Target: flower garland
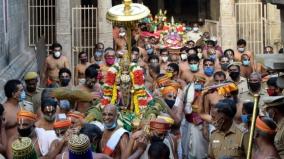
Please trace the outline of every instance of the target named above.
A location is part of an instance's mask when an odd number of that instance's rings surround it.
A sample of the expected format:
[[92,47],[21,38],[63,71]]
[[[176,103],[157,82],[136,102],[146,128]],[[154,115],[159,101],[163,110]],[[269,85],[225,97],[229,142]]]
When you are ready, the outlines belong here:
[[138,115],[140,114],[140,110],[146,107],[148,103],[147,97],[147,93],[145,87],[144,71],[143,70],[140,66],[133,64],[130,67],[130,73],[133,89],[133,96],[134,110],[136,115]]
[[102,89],[103,89],[103,99],[101,100],[101,104],[104,106],[108,104],[115,104],[117,100],[117,96],[118,94],[117,89],[116,78],[119,72],[119,66],[116,64],[109,68],[105,77],[105,82]]
[[[146,107],[148,103],[148,98],[147,93],[145,87],[144,71],[141,67],[137,65],[132,63],[129,68],[131,81],[132,81],[132,90],[131,90],[133,94],[132,98],[134,106],[134,111],[136,115],[140,115],[140,110]],[[116,104],[117,100],[118,93],[116,79],[120,74],[120,69],[119,65],[116,64],[109,69],[105,77],[105,82],[103,86],[103,98],[100,103],[104,106],[108,104]]]

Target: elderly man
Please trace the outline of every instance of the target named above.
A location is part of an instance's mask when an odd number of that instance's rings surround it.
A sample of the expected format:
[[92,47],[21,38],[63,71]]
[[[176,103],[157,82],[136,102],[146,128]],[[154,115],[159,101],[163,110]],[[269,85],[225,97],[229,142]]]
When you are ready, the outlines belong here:
[[236,109],[236,105],[234,101],[230,99],[223,99],[225,100],[220,100],[216,105],[214,110],[212,113],[212,118],[213,124],[216,128],[216,130],[212,133],[210,137],[209,152],[209,157],[213,159],[218,159],[224,157],[241,158],[245,158],[244,147],[245,144],[243,140],[244,132],[243,132],[238,128],[236,126],[233,121],[235,115],[237,110]]
[[284,96],[277,96],[273,97],[268,97],[264,98],[264,99],[265,106],[264,107],[270,118],[272,118],[277,124],[277,132],[274,139],[274,143],[277,150],[282,159],[283,157],[284,159],[284,111],[283,107],[284,103]]
[[121,128],[117,125],[118,113],[117,108],[113,105],[106,105],[103,109],[102,115],[103,117],[103,122],[105,129],[103,133],[102,138],[100,144],[101,152],[114,158],[119,158],[123,159],[128,157],[126,151],[124,151],[127,146],[129,138],[128,133],[125,129]]
[[54,139],[56,139],[56,135],[55,135],[54,131],[45,131],[44,129],[38,128],[35,127],[35,122],[37,119],[37,115],[31,112],[24,110],[20,110],[17,114],[17,124],[18,134],[16,134],[9,140],[8,144],[7,155],[8,159],[12,159],[12,150],[11,145],[17,138],[22,137],[27,137],[31,138],[36,152],[38,156],[42,157],[47,155],[49,150],[49,146]]
[[43,80],[43,84],[44,84],[47,86],[52,85],[50,84],[58,83],[59,78],[58,77],[59,70],[62,68],[68,68],[69,66],[68,58],[63,55],[62,54],[62,47],[59,43],[55,43],[51,45],[52,50],[52,54],[49,55],[46,59],[44,65],[44,71],[43,71],[41,79]]
[[39,110],[41,103],[41,98],[42,88],[41,90],[38,86],[38,79],[39,77],[37,73],[35,72],[29,72],[25,74],[24,78],[26,85],[26,101],[33,103],[33,109],[35,113],[40,114],[39,111]]

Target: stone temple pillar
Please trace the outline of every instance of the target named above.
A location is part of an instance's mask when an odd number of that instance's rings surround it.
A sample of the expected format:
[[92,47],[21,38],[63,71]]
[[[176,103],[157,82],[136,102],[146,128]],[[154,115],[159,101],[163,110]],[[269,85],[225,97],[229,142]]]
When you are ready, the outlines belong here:
[[220,0],[220,31],[221,43],[223,50],[230,48],[232,49],[236,49],[237,38],[236,21],[236,17],[234,16],[235,0]]
[[100,42],[104,43],[106,49],[108,47],[113,47],[112,25],[109,21],[108,22],[106,18],[106,14],[108,10],[108,9],[112,7],[112,1],[110,0],[98,0],[98,12],[97,10],[98,18],[98,42]]
[[282,6],[281,6],[280,10],[281,24],[281,39],[282,41],[280,42],[284,43],[284,5]]
[[68,58],[70,65],[71,63],[71,53],[72,55],[71,46],[71,10],[70,6],[71,8],[70,2],[71,4],[71,0],[56,0],[56,41],[62,45],[63,49],[63,54]]

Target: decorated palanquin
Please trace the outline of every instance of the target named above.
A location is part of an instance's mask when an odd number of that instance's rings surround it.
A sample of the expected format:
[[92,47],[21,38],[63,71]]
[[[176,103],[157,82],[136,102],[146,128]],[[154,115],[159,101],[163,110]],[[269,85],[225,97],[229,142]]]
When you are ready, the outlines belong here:
[[145,85],[144,72],[142,68],[136,64],[130,62],[129,58],[125,56],[118,65],[118,63],[112,66],[107,72],[105,78],[105,82],[103,86],[103,98],[101,101],[102,106],[109,104],[119,105],[122,109],[126,109],[134,111],[136,115],[140,115],[142,109],[146,108],[147,104],[150,99],[146,91]]
[[177,52],[180,48],[184,46],[185,42],[188,41],[188,37],[186,35],[186,30],[187,32],[186,26],[180,23],[175,23],[174,19],[172,16],[170,22],[167,22],[167,16],[166,18],[167,11],[164,11],[160,10],[158,14],[153,18],[148,17],[146,18],[147,20],[144,19],[143,21],[148,23],[150,26],[150,32],[152,32],[153,36],[159,38],[159,44],[160,48],[168,48],[170,52]]

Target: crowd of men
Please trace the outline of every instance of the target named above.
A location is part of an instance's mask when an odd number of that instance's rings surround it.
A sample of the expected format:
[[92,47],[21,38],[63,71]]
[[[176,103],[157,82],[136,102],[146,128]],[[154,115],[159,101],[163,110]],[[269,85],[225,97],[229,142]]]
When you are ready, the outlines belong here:
[[[109,68],[121,60],[121,54],[127,53],[127,39],[124,27],[115,29],[118,34],[114,36],[115,48],[104,48],[104,43],[98,43],[95,51],[90,58],[87,52],[81,51],[78,56],[80,63],[75,67],[74,76],[71,72],[68,59],[63,55],[62,46],[58,43],[54,43],[51,47],[51,52],[46,59],[43,72],[26,72],[23,81],[16,79],[8,80],[4,87],[6,101],[0,105],[0,150],[1,158],[51,158],[81,158],[88,159],[95,158],[146,159],[200,159],[209,158],[213,159],[246,158],[254,103],[254,94],[260,94],[253,141],[252,159],[276,159],[284,158],[284,98],[283,94],[284,82],[283,77],[278,77],[278,73],[267,70],[264,65],[256,61],[252,52],[246,48],[247,44],[244,39],[238,39],[237,48],[223,49],[209,32],[202,32],[198,24],[194,24],[192,30],[187,32],[189,40],[178,51],[159,46],[159,39],[151,34],[144,34],[147,30],[147,26],[141,22],[133,32],[133,46],[130,55],[131,62],[143,67],[145,87],[151,96],[161,99],[168,106],[162,116],[146,122],[141,122],[141,126],[130,132],[118,125],[119,107],[110,103],[102,108],[102,122],[94,121],[88,122],[84,119],[92,102],[72,101],[64,99],[56,99],[52,92],[53,88],[64,88],[77,89],[90,93],[93,100],[100,100],[103,96],[102,86]],[[265,47],[265,53],[274,54],[272,47]],[[150,133],[145,132],[144,125],[149,125]],[[34,150],[27,149],[27,144]]]

